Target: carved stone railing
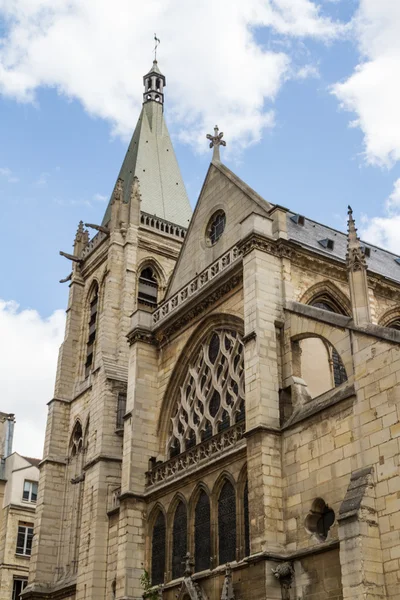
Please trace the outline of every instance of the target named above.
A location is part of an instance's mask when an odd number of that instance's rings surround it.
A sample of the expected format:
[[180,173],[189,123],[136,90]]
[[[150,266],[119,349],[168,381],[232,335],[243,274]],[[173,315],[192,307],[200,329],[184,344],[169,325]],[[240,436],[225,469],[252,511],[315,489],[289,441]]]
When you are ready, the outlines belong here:
[[81,258],[84,259],[96,248],[100,245],[102,241],[108,237],[107,233],[106,233],[99,231],[88,243],[83,249],[82,251]]
[[158,325],[168,316],[179,307],[186,303],[189,299],[198,294],[200,290],[216,277],[239,259],[241,255],[237,245],[232,248],[193,279],[170,298],[159,305],[158,309],[153,314],[153,324]]
[[165,462],[157,465],[146,473],[146,485],[151,486],[166,482],[181,474],[192,466],[198,466],[215,458],[222,454],[227,450],[232,448],[242,439],[245,432],[245,422],[241,421],[230,428],[220,433],[177,456],[172,458]]
[[141,211],[140,218],[140,224],[150,228],[155,229],[160,232],[177,237],[184,240],[187,230],[187,229],[181,226],[175,224],[163,219],[147,213]]

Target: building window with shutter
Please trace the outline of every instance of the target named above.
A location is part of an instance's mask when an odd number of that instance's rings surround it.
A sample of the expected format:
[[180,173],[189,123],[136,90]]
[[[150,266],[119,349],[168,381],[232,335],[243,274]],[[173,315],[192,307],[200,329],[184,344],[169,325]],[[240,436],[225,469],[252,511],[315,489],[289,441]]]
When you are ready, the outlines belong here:
[[157,304],[158,294],[158,282],[153,270],[151,267],[146,267],[141,271],[138,282],[138,303],[139,305],[148,307],[152,309],[156,308]]
[[33,481],[26,480],[24,481],[23,496],[23,501],[32,502],[32,503],[36,503],[37,499],[38,487],[38,483]]
[[226,480],[221,490],[218,501],[218,535],[219,557],[219,564],[224,564],[236,560],[236,505],[235,490],[232,484]]
[[98,303],[98,285],[96,284],[91,296],[90,304],[89,309],[89,329],[88,336],[86,357],[85,368],[85,377],[88,377],[93,367],[95,346],[97,325]]
[[187,552],[187,513],[186,508],[182,501],[180,501],[177,506],[174,517],[173,528],[172,566],[172,578],[174,579],[183,576],[185,567],[184,566],[184,558]]
[[195,531],[195,571],[197,572],[205,570],[210,568],[211,547],[210,526],[210,504],[209,497],[203,489],[200,493],[195,509],[195,521],[194,525]]
[[152,553],[151,576],[151,584],[154,585],[162,584],[164,581],[166,549],[166,529],[165,518],[162,512],[160,510],[159,512],[153,528],[152,539]]
[[29,556],[31,555],[32,542],[33,536],[33,524],[29,523],[19,522],[17,539],[16,554],[20,555]]

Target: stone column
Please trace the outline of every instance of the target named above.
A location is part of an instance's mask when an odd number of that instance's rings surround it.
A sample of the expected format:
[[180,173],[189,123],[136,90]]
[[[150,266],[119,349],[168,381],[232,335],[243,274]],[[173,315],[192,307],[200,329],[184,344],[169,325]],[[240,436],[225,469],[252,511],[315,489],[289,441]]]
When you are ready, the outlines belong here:
[[251,548],[252,553],[274,549],[281,549],[284,542],[282,502],[281,447],[279,428],[279,390],[278,353],[276,330],[276,320],[282,321],[281,262],[277,255],[275,242],[272,236],[272,220],[253,214],[242,223],[243,278],[245,333],[244,339],[245,347],[246,424]]
[[145,473],[148,469],[149,459],[158,455],[157,418],[158,364],[158,350],[151,332],[151,313],[139,310],[132,316],[132,329],[129,335],[130,346],[127,404],[127,412],[125,421],[121,495],[119,538],[117,572],[117,599],[133,600],[142,596],[143,592],[140,582],[145,566],[146,505],[143,498],[145,487]]

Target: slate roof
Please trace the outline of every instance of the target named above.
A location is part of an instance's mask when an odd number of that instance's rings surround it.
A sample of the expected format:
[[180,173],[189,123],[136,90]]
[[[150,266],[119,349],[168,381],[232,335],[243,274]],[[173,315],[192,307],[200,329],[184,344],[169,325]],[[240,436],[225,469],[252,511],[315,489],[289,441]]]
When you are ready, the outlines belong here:
[[[151,101],[144,104],[120,171],[119,176],[124,181],[124,202],[129,203],[131,187],[135,174],[139,180],[142,200],[141,205],[141,210],[151,215],[155,215],[180,226],[187,227],[192,214],[191,208],[167,127],[165,122],[161,103]],[[111,207],[109,202],[102,224],[104,225],[109,221],[111,213]]]
[[23,458],[27,461],[33,466],[38,467],[42,459],[35,458],[23,456],[22,458]]
[[[321,224],[305,217],[304,225],[295,224],[291,218],[296,214],[292,212],[287,212],[287,218],[288,238],[304,247],[324,256],[330,256],[345,261],[347,248],[347,235],[330,227]],[[400,282],[400,265],[395,262],[397,255],[365,242],[361,243],[370,249],[370,257],[366,257],[368,269],[389,279]],[[331,250],[325,248],[318,242],[328,238],[334,240],[334,248]]]

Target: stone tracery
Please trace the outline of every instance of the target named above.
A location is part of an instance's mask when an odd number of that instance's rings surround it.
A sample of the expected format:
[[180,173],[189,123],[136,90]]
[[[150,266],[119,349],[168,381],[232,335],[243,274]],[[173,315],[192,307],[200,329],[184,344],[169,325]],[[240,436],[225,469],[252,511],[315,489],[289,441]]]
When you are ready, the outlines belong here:
[[179,390],[179,397],[171,422],[171,427],[167,445],[167,453],[170,457],[175,456],[211,437],[224,429],[234,425],[238,421],[244,419],[244,386],[243,343],[241,338],[237,332],[224,329],[216,329],[203,342],[195,359],[189,366],[186,376]]

